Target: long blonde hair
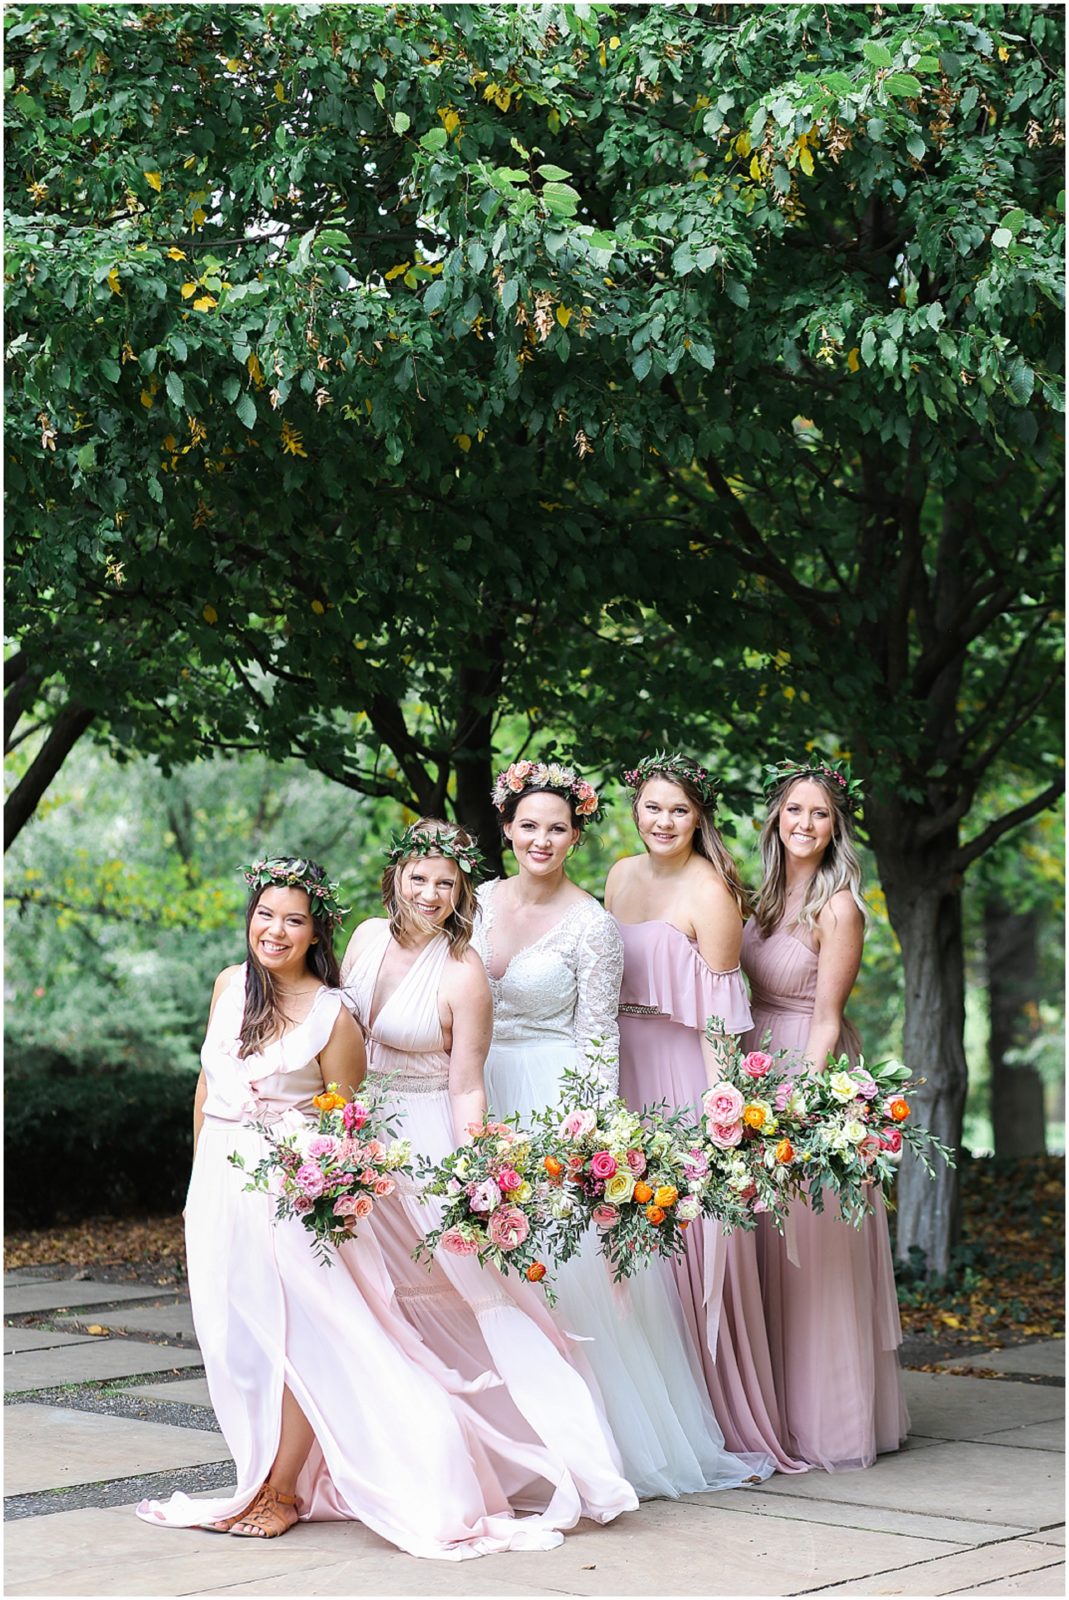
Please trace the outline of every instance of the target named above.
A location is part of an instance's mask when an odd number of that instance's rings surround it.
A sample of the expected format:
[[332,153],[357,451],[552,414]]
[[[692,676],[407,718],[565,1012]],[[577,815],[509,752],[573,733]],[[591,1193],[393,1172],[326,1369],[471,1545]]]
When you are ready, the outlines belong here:
[[[391,934],[402,946],[442,931],[448,938],[451,957],[461,958],[471,942],[478,907],[472,873],[463,871],[456,863],[458,889],[456,904],[446,921],[440,925],[431,921],[400,894],[400,874],[412,860],[424,857],[420,851],[388,865],[383,874],[381,886],[382,901],[388,915]],[[476,842],[473,836],[456,824],[426,816],[413,824],[407,835],[427,835],[448,845],[454,844],[459,848],[473,848]],[[443,850],[428,850],[426,856],[453,859]]]
[[643,781],[633,794],[631,802],[632,815],[637,828],[639,824],[639,802],[647,783],[653,779],[660,778],[680,789],[697,812],[699,820],[693,839],[693,848],[696,853],[708,859],[736,902],[741,916],[745,920],[750,912],[750,900],[733,860],[714,822],[715,802],[704,802],[699,787],[684,774],[667,768],[647,772]]
[[759,843],[763,869],[761,885],[757,895],[754,914],[763,936],[768,936],[783,920],[786,902],[786,851],[779,833],[779,821],[783,806],[792,789],[802,781],[818,784],[826,794],[833,820],[832,837],[815,873],[807,886],[797,920],[799,925],[811,929],[834,894],[844,889],[850,893],[867,923],[869,913],[861,891],[861,865],[855,848],[852,818],[840,789],[815,771],[789,777],[770,795],[768,816],[761,830]]

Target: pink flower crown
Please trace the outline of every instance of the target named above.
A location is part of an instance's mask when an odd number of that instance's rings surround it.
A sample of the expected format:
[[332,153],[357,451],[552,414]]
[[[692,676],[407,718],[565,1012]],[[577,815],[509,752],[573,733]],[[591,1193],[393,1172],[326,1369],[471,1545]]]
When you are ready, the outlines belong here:
[[341,906],[339,885],[328,880],[322,868],[308,858],[261,858],[239,869],[251,891],[273,885],[303,889],[309,896],[311,915],[326,918],[335,929],[341,924],[350,909]]
[[863,787],[860,780],[853,778],[849,764],[844,761],[824,758],[818,750],[813,750],[805,763],[786,760],[765,766],[762,784],[767,798],[787,783],[807,777],[821,779],[840,792],[847,811],[854,812],[863,800]]
[[572,768],[556,762],[534,762],[523,760],[512,764],[495,779],[491,796],[494,807],[503,812],[509,795],[518,795],[528,791],[548,789],[563,791],[574,799],[576,814],[588,822],[600,821],[600,799],[595,789]]
[[718,784],[705,768],[678,752],[667,753],[662,751],[643,759],[632,769],[625,770],[623,776],[625,783],[636,792],[651,778],[663,777],[670,781],[681,778],[690,783],[698,792],[702,807],[715,809],[718,793]]

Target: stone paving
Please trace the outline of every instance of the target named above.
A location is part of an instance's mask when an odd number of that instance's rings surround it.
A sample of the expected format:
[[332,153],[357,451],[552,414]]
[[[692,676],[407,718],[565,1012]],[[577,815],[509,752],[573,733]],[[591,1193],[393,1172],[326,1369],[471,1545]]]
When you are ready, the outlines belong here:
[[914,1428],[906,1448],[865,1472],[778,1477],[757,1488],[652,1502],[604,1529],[583,1522],[556,1551],[457,1563],[415,1561],[357,1524],[302,1524],[284,1539],[263,1544],[141,1524],[131,1509],[142,1494],[165,1495],[172,1486],[218,1489],[230,1465],[226,1444],[214,1428],[186,1300],[146,1286],[68,1280],[25,1271],[5,1279],[5,1498],[5,1595],[207,1595],[747,1595],[1059,1595],[1064,1593],[1064,1343],[1047,1341],[945,1363],[945,1371],[904,1374]]

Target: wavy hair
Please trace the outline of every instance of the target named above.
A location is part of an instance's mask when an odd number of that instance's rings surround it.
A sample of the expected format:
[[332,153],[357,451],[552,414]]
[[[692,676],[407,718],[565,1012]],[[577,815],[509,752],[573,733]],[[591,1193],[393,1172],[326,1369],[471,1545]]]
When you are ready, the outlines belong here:
[[[457,891],[456,904],[444,924],[438,925],[423,915],[413,903],[404,899],[400,892],[400,877],[405,865],[414,860],[453,859],[437,852],[413,855],[386,866],[381,882],[382,902],[387,912],[391,934],[402,946],[442,931],[449,941],[451,956],[459,959],[467,949],[472,937],[478,906],[472,874],[464,872],[456,861]],[[461,847],[475,847],[478,841],[458,824],[424,816],[411,826],[411,833],[436,835]]]
[[[239,1059],[256,1053],[292,1020],[283,1008],[273,978],[256,957],[251,936],[252,918],[261,898],[268,889],[280,886],[268,883],[254,888],[249,897],[246,912],[246,963],[245,1002],[239,1038]],[[311,896],[302,888],[309,902],[309,910],[316,938],[306,952],[306,970],[316,976],[328,987],[335,988],[340,984],[339,964],[334,948],[334,924],[330,913],[316,914],[312,909]],[[309,861],[306,875],[314,882],[329,883],[327,872],[317,863]]]
[[847,889],[867,922],[869,915],[861,890],[861,868],[854,841],[854,826],[844,792],[839,785],[817,773],[790,776],[769,796],[769,811],[760,833],[759,845],[762,862],[762,882],[756,898],[755,917],[763,936],[767,937],[783,920],[786,901],[786,850],[779,833],[779,822],[783,806],[792,789],[800,782],[814,782],[826,793],[833,820],[832,838],[806,890],[797,920],[799,925],[812,929],[819,915],[835,893]]
[[642,783],[631,796],[631,812],[637,828],[639,824],[639,804],[646,786],[651,780],[659,778],[679,788],[698,813],[699,822],[693,838],[694,851],[709,861],[733,897],[744,920],[750,914],[750,901],[748,893],[740,878],[736,865],[715,824],[715,798],[703,802],[702,793],[697,784],[683,774],[669,769],[648,771]]

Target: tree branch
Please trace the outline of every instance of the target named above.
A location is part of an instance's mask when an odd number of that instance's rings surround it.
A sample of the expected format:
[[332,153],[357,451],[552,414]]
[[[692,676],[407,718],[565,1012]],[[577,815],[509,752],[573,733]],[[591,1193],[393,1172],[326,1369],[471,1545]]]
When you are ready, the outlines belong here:
[[1065,788],[1065,777],[1063,773],[1030,801],[991,823],[970,841],[966,841],[953,856],[954,871],[962,872],[1008,831],[1026,822],[1055,803]]
[[8,797],[4,807],[4,850],[7,850],[32,816],[45,792],[58,773],[70,751],[93,721],[96,712],[72,700],[60,710],[45,741],[30,767]]

